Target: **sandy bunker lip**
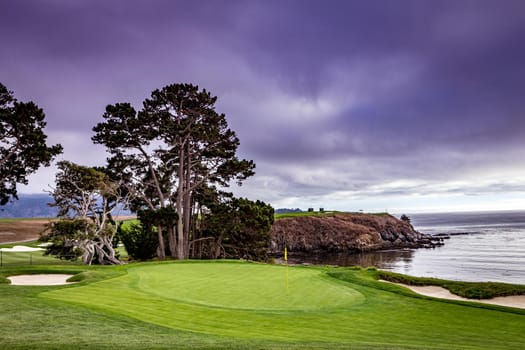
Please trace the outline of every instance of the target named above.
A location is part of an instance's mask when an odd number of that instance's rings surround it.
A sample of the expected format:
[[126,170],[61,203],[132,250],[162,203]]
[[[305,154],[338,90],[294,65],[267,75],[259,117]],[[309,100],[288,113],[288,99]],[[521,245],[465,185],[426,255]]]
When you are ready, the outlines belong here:
[[415,286],[381,280],[383,282],[396,284],[402,286],[422,295],[443,299],[458,300],[475,302],[489,304],[525,309],[525,295],[521,295],[500,297],[496,297],[492,299],[469,299],[461,297],[451,293],[450,291],[442,287],[436,286]]
[[6,277],[11,281],[11,285],[39,286],[58,285],[62,285],[76,283],[74,282],[67,282],[67,278],[68,279],[74,275],[67,274],[37,274],[33,275],[22,275]]

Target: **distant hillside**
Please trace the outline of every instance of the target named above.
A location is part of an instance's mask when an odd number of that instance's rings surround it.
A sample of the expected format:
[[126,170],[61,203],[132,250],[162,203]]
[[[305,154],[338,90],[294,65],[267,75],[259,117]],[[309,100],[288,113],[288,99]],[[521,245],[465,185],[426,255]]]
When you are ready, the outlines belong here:
[[[58,211],[57,208],[51,207],[47,204],[54,202],[53,198],[46,194],[19,194],[19,200],[9,203],[4,206],[0,206],[0,218],[52,218],[56,217]],[[121,216],[131,215],[130,210],[114,210]]]
[[19,194],[19,200],[12,202],[0,207],[0,218],[42,218],[55,217],[57,213],[57,209],[48,206],[48,203],[54,202],[53,201],[52,197],[47,194]]
[[275,210],[275,214],[279,214],[292,213],[302,212],[302,210],[298,208],[280,208]]

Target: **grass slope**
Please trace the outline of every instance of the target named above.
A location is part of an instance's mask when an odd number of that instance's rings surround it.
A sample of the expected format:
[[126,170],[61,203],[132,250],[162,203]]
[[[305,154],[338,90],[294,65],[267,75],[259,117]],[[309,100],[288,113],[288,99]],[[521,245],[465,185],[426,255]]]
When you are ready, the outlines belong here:
[[[81,286],[52,289],[39,294],[38,302],[56,305],[70,305],[84,306],[96,315],[107,314],[121,319],[125,317],[176,331],[186,335],[190,334],[198,339],[218,341],[217,346],[277,347],[288,347],[291,343],[301,347],[333,348],[334,346],[379,349],[519,349],[525,341],[525,314],[517,310],[457,302],[443,302],[417,296],[397,286],[387,286],[374,280],[375,271],[290,267],[228,262],[176,262],[160,264],[140,264],[120,268],[126,274],[89,283],[89,279]],[[130,340],[138,335],[131,332]]]
[[33,265],[46,265],[50,264],[61,265],[65,265],[82,264],[79,261],[73,262],[58,259],[52,256],[44,256],[42,252],[2,252],[2,267],[22,266]]
[[[81,260],[74,261],[60,260],[53,256],[45,256],[44,251],[26,252],[14,252],[2,251],[0,254],[0,268],[9,268],[36,265],[34,266],[43,265],[81,265]],[[30,242],[20,243],[0,244],[0,248],[11,248],[18,245],[38,248],[39,241],[32,241]]]

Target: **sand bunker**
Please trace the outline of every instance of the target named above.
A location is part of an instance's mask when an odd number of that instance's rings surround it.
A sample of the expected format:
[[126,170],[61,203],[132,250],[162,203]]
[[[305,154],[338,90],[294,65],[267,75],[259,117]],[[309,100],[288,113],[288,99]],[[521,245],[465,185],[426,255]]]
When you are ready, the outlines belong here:
[[7,277],[11,282],[12,285],[38,286],[57,285],[61,285],[74,283],[76,282],[67,282],[65,281],[74,275],[60,274],[37,274],[35,275],[22,275]]
[[0,248],[0,251],[5,252],[29,252],[41,251],[45,250],[41,248],[36,248],[25,246],[15,246],[11,248]]
[[[438,286],[414,286],[397,283],[393,283],[399,285],[409,289],[419,294],[432,297],[444,299],[454,300],[458,300],[474,302],[519,308],[525,309],[525,295],[514,296],[498,297],[491,299],[470,299],[461,297],[452,293],[446,289]],[[384,281],[385,282],[391,283],[393,282]]]

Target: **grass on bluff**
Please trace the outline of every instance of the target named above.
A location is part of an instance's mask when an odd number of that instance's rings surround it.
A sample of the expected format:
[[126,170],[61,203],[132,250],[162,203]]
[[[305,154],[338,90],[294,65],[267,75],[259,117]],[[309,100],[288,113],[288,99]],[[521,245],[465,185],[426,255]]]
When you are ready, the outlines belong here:
[[[310,212],[306,211],[301,212],[278,213],[274,215],[275,219],[290,218],[298,217],[319,216],[332,216],[335,214],[353,214],[357,215],[362,214],[366,214],[359,212],[360,213],[352,212],[330,211],[312,211]],[[384,212],[380,212],[378,213],[366,213],[367,215],[380,216],[385,216],[391,214]]]
[[279,213],[274,215],[275,219],[290,218],[296,217],[317,216],[328,216],[341,212],[335,211],[322,211],[324,212],[314,211],[310,212],[306,211],[307,212],[299,212]]

